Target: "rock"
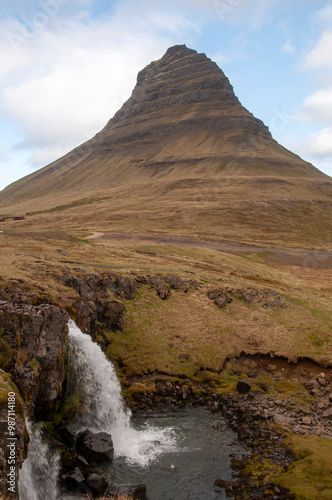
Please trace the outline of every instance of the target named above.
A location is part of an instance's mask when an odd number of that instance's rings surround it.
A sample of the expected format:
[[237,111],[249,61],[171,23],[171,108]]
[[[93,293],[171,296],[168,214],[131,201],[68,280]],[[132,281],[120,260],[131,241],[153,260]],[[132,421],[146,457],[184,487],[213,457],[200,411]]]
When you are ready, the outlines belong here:
[[170,275],[165,278],[165,282],[169,284],[172,289],[179,290],[185,288],[185,282],[178,276],[174,275]]
[[267,369],[267,371],[271,372],[275,372],[277,370],[277,366],[272,364],[269,364],[266,369]]
[[321,386],[325,386],[324,387],[328,385],[328,382],[326,378],[321,376],[319,376],[317,380]]
[[322,417],[327,420],[332,421],[332,408],[329,409],[324,412],[323,411]]
[[123,298],[127,300],[133,300],[136,292],[136,286],[134,281],[129,278],[121,277],[117,277],[115,281],[115,290],[116,294]]
[[[27,450],[27,440],[24,416],[24,403],[16,388],[12,385],[10,375],[1,370],[0,377],[0,499],[12,499],[17,497],[13,495],[5,495],[8,485],[7,481],[11,472],[10,467],[9,459],[13,459],[13,453],[15,453],[15,469],[18,471],[24,460]],[[8,416],[8,410],[12,410],[15,416],[15,429],[9,429]],[[17,482],[18,477],[15,475],[14,484]],[[9,438],[14,438],[16,441],[9,441]],[[14,432],[14,435],[10,436],[9,432]],[[15,443],[15,447],[7,445],[11,445]],[[12,404],[15,409],[10,408]],[[14,415],[10,414],[11,418]],[[17,485],[15,487],[17,492]]]
[[157,293],[159,297],[163,300],[167,299],[170,295],[170,291],[165,282],[160,279],[156,276],[152,276],[150,277],[149,278],[149,283],[156,288]]
[[239,441],[241,441],[245,439],[247,437],[248,433],[248,429],[246,425],[244,424],[242,424],[238,426],[237,431]]
[[232,485],[232,482],[223,480],[221,479],[216,479],[213,486],[225,489]]
[[71,491],[77,491],[90,493],[90,490],[87,485],[86,485],[84,476],[78,467],[75,467],[72,471],[67,473],[67,474],[61,476],[61,478],[65,486]]
[[310,392],[310,394],[316,397],[320,397],[319,398],[323,396],[323,393],[317,388],[313,388]]
[[60,249],[56,249],[55,252],[58,253],[62,254],[62,255],[66,256],[70,255],[68,253]]
[[312,423],[312,419],[309,417],[303,417],[302,419],[302,423],[305,425],[311,425]]
[[68,331],[67,324],[69,317],[68,313],[64,310],[49,304],[43,304],[36,306],[29,304],[16,304],[8,303],[0,306],[0,323],[3,329],[2,337],[16,353],[12,365],[11,372],[15,383],[24,399],[29,402],[28,414],[32,414],[35,406],[40,416],[53,408],[55,401],[61,396],[62,388],[66,375],[67,349],[67,335]]
[[64,473],[72,471],[75,466],[78,465],[77,460],[78,456],[75,448],[72,447],[70,448],[65,445],[62,447],[60,447],[61,453],[61,462]]
[[275,414],[273,418],[274,422],[278,425],[285,426],[289,425],[290,421],[289,417],[287,417],[283,415],[279,414]]
[[208,297],[212,300],[214,300],[215,304],[220,308],[224,308],[227,304],[232,302],[232,299],[229,294],[225,292],[222,290],[217,290],[209,292],[208,293]]
[[127,298],[133,298],[135,291],[135,284],[132,280],[114,275],[103,277],[96,273],[94,274],[68,275],[59,277],[60,283],[75,290],[80,295],[77,299],[68,305],[68,309],[76,311],[75,318],[77,324],[82,330],[91,335],[94,340],[98,334],[102,336],[107,346],[108,340],[104,334],[104,330],[123,331],[124,325],[124,313],[125,307],[121,300],[113,294]]
[[226,422],[222,421],[218,422],[214,422],[216,423],[212,424],[212,428],[215,430],[220,431],[225,431],[225,430],[227,426]]
[[76,446],[77,452],[81,455],[90,463],[94,463],[111,462],[113,458],[114,453],[114,449],[112,439],[110,435],[104,432],[94,433],[86,429],[79,437],[77,441]]
[[85,477],[86,476],[89,475],[88,474],[93,472],[93,469],[84,457],[80,455],[78,455],[76,460],[76,464],[79,468]]
[[137,485],[123,484],[111,484],[107,489],[105,493],[105,498],[114,497],[116,498],[121,495],[126,496],[133,497],[134,500],[146,500],[146,485],[142,484]]
[[266,392],[272,389],[272,386],[270,384],[266,383],[261,383],[260,386],[263,391]]
[[104,477],[98,474],[94,473],[90,473],[87,478],[86,482],[89,487],[94,495],[102,495],[106,490],[108,486],[108,484]]
[[182,400],[186,400],[188,396],[188,394],[184,385],[180,387],[179,387],[178,391],[178,395]]
[[215,304],[220,308],[224,308],[227,304],[231,302],[231,299],[230,299],[225,296],[220,296],[215,299]]
[[251,384],[248,382],[244,380],[239,380],[237,384],[236,388],[240,394],[245,394],[249,392],[250,392],[251,388]]
[[74,433],[66,426],[62,428],[60,432],[60,436],[62,443],[66,444],[67,446],[71,448],[75,447],[76,443],[76,437]]

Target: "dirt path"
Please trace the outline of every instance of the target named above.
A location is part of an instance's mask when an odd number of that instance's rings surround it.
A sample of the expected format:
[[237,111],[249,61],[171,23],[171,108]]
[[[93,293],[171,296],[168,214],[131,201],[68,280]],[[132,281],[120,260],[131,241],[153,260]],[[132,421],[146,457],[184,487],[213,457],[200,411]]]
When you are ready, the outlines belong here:
[[188,238],[172,236],[167,236],[155,234],[149,235],[142,235],[134,233],[116,232],[107,232],[103,233],[95,233],[87,239],[98,239],[102,238],[107,239],[120,240],[145,241],[174,245],[199,247],[213,249],[218,251],[234,253],[241,252],[266,252],[271,254],[270,259],[277,260],[286,265],[300,266],[310,268],[332,268],[332,253],[312,250],[303,250],[289,249],[254,247],[237,244],[233,242],[224,242],[220,244],[195,240]]
[[101,232],[95,232],[91,235],[86,237],[85,239],[88,240],[93,240],[103,238],[105,233]]

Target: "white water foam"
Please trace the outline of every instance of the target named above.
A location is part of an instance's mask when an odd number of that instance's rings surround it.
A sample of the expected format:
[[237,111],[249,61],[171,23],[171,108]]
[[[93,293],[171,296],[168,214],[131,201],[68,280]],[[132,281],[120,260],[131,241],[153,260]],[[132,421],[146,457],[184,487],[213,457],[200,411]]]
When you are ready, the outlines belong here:
[[71,356],[71,363],[74,373],[77,392],[83,391],[84,402],[85,406],[84,415],[77,422],[81,430],[88,428],[94,432],[106,431],[112,436],[115,456],[123,456],[128,463],[146,466],[162,454],[177,451],[176,438],[175,433],[172,428],[160,429],[148,425],[142,430],[135,430],[130,423],[131,413],[125,408],[121,394],[121,387],[112,363],[107,359],[98,344],[94,343],[89,335],[83,333],[71,319],[68,324],[69,328],[69,341]]
[[30,438],[28,449],[28,455],[22,466],[19,475],[18,487],[20,500],[58,500],[60,496],[57,483],[59,474],[59,468],[60,458],[58,454],[49,448],[48,444],[43,440],[42,433],[42,428],[41,424],[33,424],[26,420],[26,424]]

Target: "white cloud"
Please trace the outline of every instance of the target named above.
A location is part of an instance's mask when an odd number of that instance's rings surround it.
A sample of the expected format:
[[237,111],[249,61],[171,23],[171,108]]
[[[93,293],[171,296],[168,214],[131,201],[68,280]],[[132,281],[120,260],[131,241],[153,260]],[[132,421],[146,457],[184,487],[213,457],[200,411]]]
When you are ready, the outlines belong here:
[[290,39],[287,39],[286,43],[283,46],[281,50],[282,50],[282,52],[290,55],[294,55],[296,51],[296,47],[292,44]]
[[317,91],[308,96],[304,101],[300,112],[300,116],[304,119],[318,123],[322,123],[327,125],[332,124],[332,84],[331,87],[325,88]]
[[331,4],[327,4],[327,5],[317,12],[316,13],[314,17],[314,21],[319,24],[326,27],[326,26],[330,26],[332,21],[332,6]]
[[8,33],[21,34],[25,27],[11,16],[1,22],[3,36],[0,40],[0,56],[4,55],[0,69],[0,111],[14,121],[22,139],[18,147],[31,150],[30,163],[39,167],[55,159],[74,147],[90,138],[101,129],[129,96],[136,82],[137,72],[154,59],[160,58],[169,46],[184,41],[188,43],[198,31],[197,25],[187,17],[177,12],[165,13],[153,8],[146,12],[133,10],[131,2],[123,2],[115,15],[94,20],[83,14],[73,19],[62,18],[60,11],[58,17],[16,48],[11,47],[8,38]]
[[324,8],[317,11],[313,18],[320,33],[316,42],[310,50],[305,55],[300,70],[309,72],[320,87],[315,90],[305,98],[298,112],[298,116],[301,120],[306,122],[315,123],[323,128],[317,132],[310,134],[306,142],[301,145],[302,150],[319,166],[329,165],[331,169],[332,161],[332,61],[331,57],[332,49],[332,32],[331,28],[332,16],[332,5],[328,4]]
[[332,126],[325,128],[318,132],[310,135],[306,148],[307,153],[315,157],[319,157],[332,156]]
[[332,60],[331,56],[332,48],[332,31],[325,31],[320,37],[313,49],[309,51],[305,58],[303,65],[303,69],[307,70],[318,69],[323,69],[332,68]]

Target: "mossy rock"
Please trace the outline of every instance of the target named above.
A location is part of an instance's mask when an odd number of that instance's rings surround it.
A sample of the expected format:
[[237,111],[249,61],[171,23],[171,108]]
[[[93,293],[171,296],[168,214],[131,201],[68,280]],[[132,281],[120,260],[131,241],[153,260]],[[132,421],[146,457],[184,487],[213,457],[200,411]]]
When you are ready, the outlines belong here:
[[13,350],[5,339],[0,338],[0,368],[5,371],[6,371],[12,360],[13,354]]
[[136,382],[130,386],[126,391],[127,394],[133,396],[136,394],[142,394],[149,393],[151,394],[156,392],[156,388],[154,383],[144,383]]

